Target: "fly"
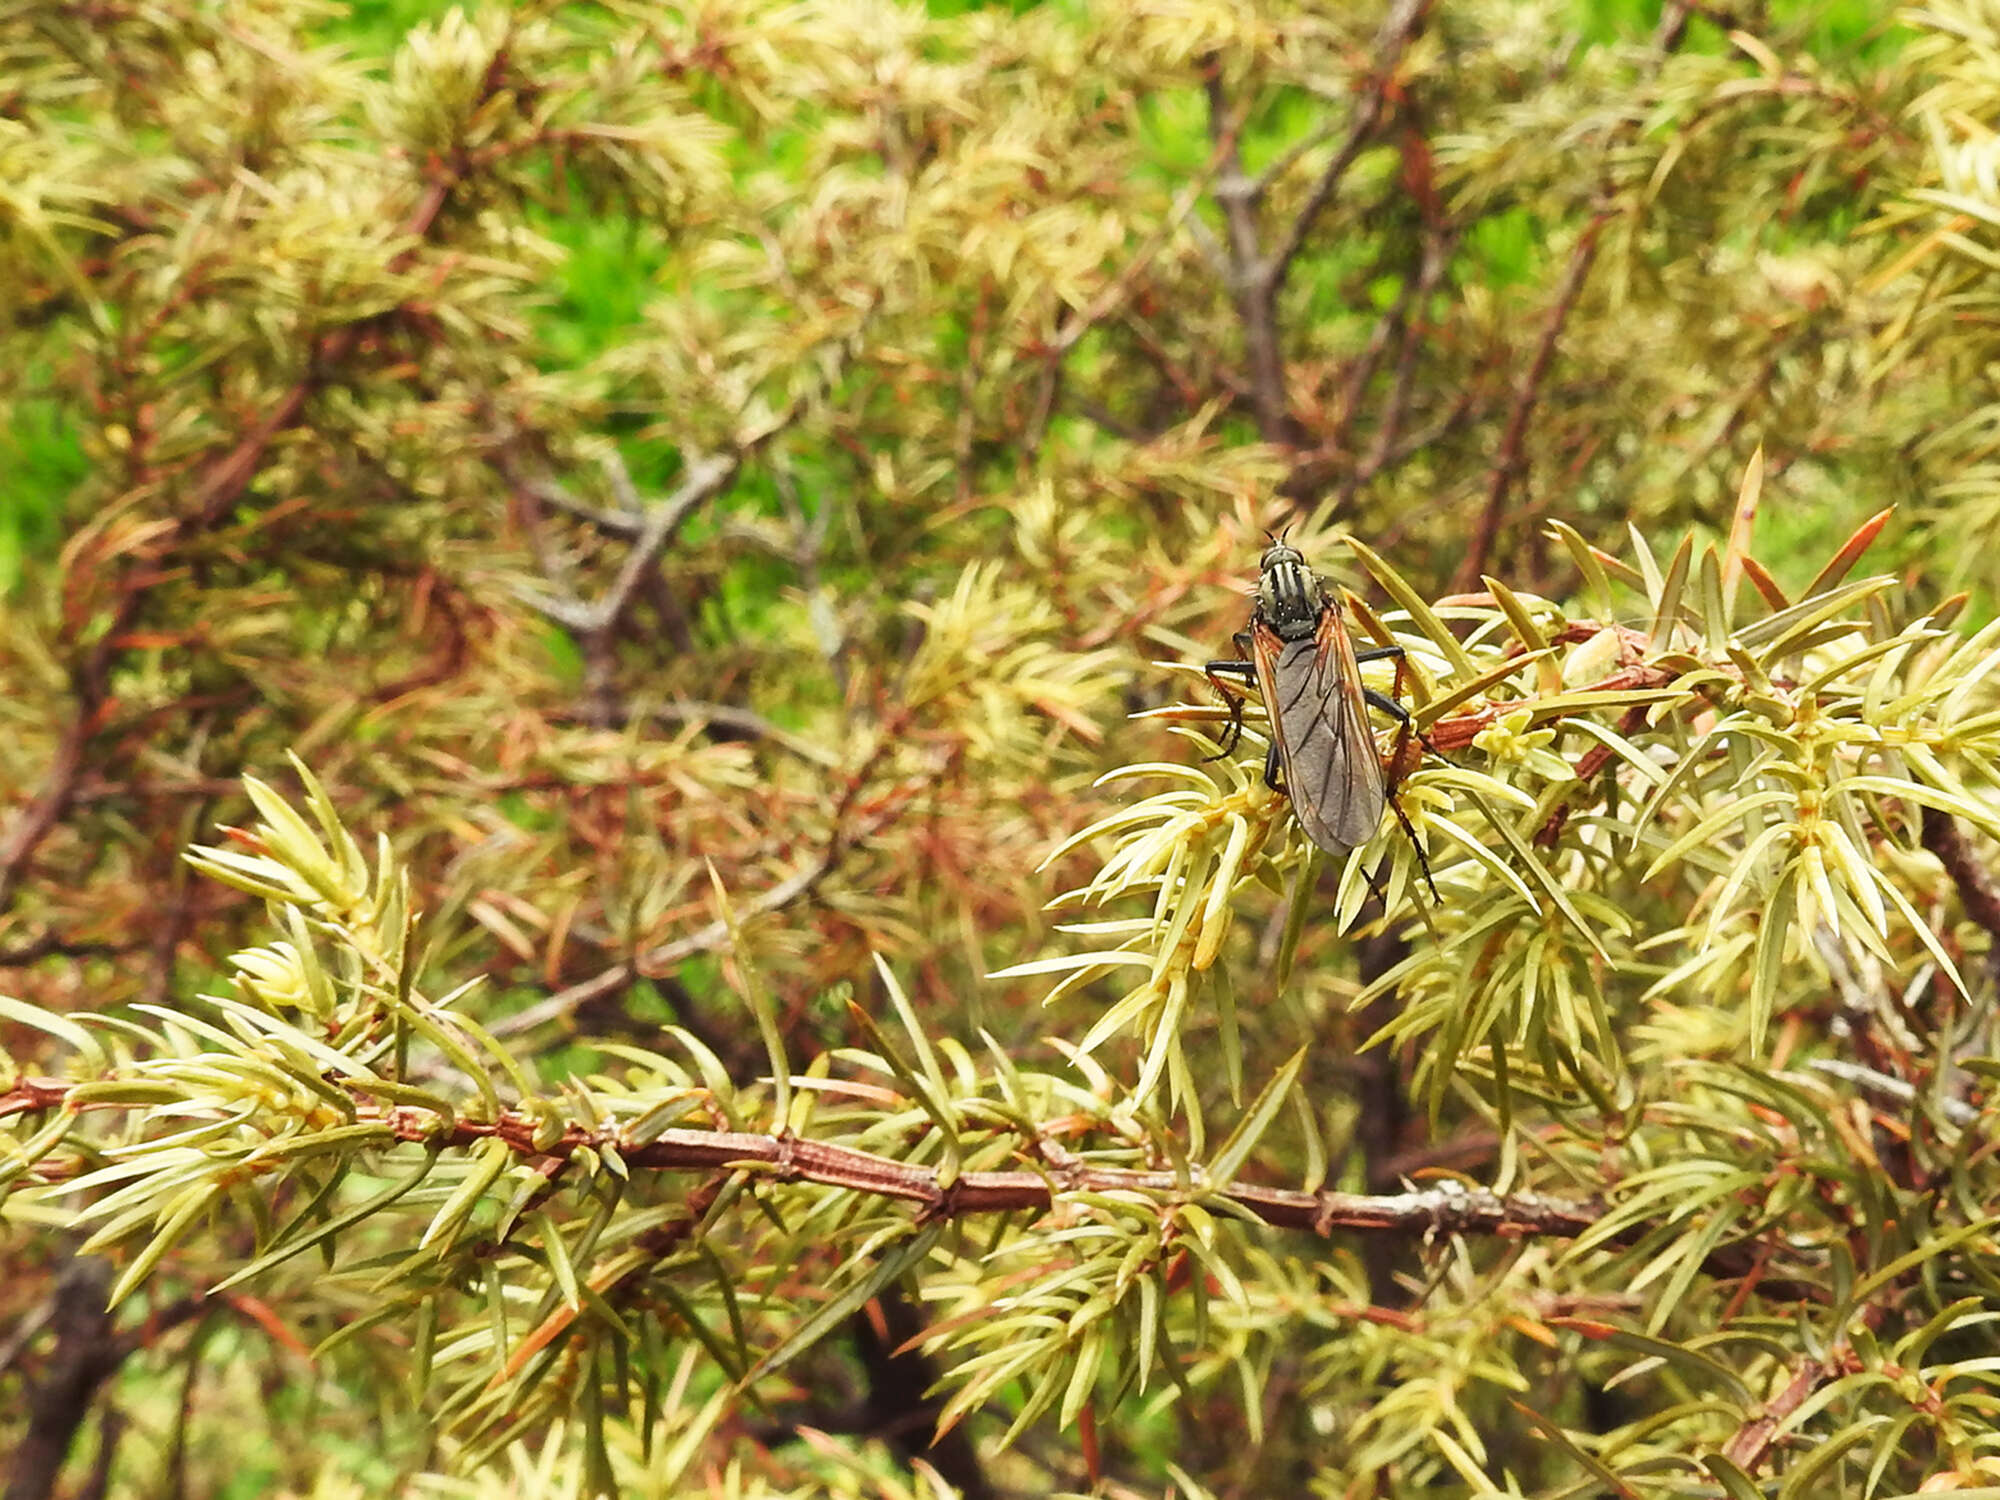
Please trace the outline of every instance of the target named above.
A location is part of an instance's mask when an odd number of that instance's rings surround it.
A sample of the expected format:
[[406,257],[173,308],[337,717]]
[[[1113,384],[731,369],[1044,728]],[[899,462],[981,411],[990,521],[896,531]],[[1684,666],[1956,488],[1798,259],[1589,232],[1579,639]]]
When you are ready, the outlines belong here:
[[[1385,805],[1394,810],[1411,842],[1434,900],[1438,898],[1427,860],[1406,817],[1392,796],[1366,712],[1372,706],[1399,722],[1399,751],[1414,728],[1409,712],[1394,698],[1367,688],[1360,677],[1360,663],[1404,657],[1399,644],[1357,653],[1348,635],[1340,600],[1307,567],[1302,553],[1277,538],[1263,554],[1250,627],[1233,638],[1242,657],[1207,663],[1206,674],[1230,704],[1231,716],[1221,754],[1229,753],[1241,738],[1245,688],[1253,686],[1266,707],[1272,736],[1264,773],[1267,785],[1288,795],[1296,816],[1312,842],[1332,856],[1343,856],[1367,843],[1377,831]],[[1426,735],[1416,731],[1419,740],[1435,753]]]

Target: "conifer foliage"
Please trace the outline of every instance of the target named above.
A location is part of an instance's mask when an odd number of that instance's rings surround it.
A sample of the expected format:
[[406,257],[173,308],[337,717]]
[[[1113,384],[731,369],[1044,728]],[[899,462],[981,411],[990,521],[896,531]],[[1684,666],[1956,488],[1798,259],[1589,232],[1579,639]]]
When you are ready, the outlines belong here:
[[[2000,1101],[2000,641],[1991,302],[2000,249],[2000,12],[1977,0],[1913,9],[1501,3],[777,4],[24,4],[0,7],[0,586],[0,1465],[9,1493],[844,1494],[1783,1496],[2000,1493]],[[1201,664],[1227,653],[1266,532],[1282,531],[1339,590],[1367,688],[1400,695],[1420,736],[1375,726],[1400,816],[1338,861],[1313,848],[1263,769],[1270,723],[1253,699],[1238,743]]]

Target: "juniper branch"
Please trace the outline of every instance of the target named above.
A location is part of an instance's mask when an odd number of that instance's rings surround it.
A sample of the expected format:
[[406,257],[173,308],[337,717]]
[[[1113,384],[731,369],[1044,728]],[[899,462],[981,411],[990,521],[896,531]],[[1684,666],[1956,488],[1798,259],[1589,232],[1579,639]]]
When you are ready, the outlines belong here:
[[[462,1116],[446,1121],[419,1106],[362,1104],[351,1123],[378,1126],[388,1139],[440,1149],[466,1149],[486,1139],[498,1139],[517,1155],[539,1163],[612,1148],[628,1170],[701,1174],[752,1168],[769,1181],[812,1184],[913,1204],[923,1219],[960,1219],[984,1214],[1048,1212],[1063,1193],[1136,1194],[1161,1202],[1216,1199],[1271,1227],[1327,1237],[1338,1231],[1421,1239],[1443,1234],[1518,1240],[1578,1238],[1597,1225],[1603,1210],[1588,1202],[1527,1193],[1503,1195],[1454,1183],[1384,1195],[1290,1189],[1235,1183],[1209,1189],[1198,1166],[1185,1177],[1170,1171],[1094,1166],[1050,1145],[1035,1168],[948,1173],[855,1148],[795,1136],[673,1126],[635,1144],[618,1127],[571,1123],[553,1140],[544,1124],[525,1112],[505,1109],[489,1121]],[[0,1098],[0,1118],[64,1109],[95,1113],[133,1107],[114,1100],[70,1101],[71,1085],[52,1077],[23,1077]],[[1754,1259],[1741,1245],[1712,1251],[1705,1264],[1718,1277],[1746,1275]],[[1760,1285],[1770,1294],[1824,1301],[1825,1292],[1807,1283],[1765,1279]],[[1634,1243],[1654,1226],[1637,1225],[1620,1232],[1613,1243]],[[32,1174],[58,1181],[68,1173],[58,1164]]]

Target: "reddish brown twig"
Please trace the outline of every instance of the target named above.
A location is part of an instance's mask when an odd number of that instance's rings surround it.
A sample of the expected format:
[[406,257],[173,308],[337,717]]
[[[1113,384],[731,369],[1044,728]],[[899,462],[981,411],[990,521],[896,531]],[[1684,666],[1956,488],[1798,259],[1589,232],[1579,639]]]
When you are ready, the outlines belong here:
[[[1723,1455],[1748,1473],[1753,1471],[1769,1452],[1784,1421],[1825,1384],[1861,1367],[1849,1343],[1841,1338],[1823,1359],[1808,1361],[1799,1366],[1787,1387],[1768,1403],[1757,1417],[1740,1428],[1723,1447]],[[1872,1306],[1863,1310],[1862,1318],[1871,1328],[1880,1323],[1880,1310]]]
[[1430,0],[1396,0],[1376,34],[1373,76],[1357,93],[1347,134],[1331,156],[1275,248],[1266,253],[1257,214],[1270,184],[1270,175],[1252,177],[1241,162],[1238,125],[1224,96],[1219,66],[1211,66],[1206,85],[1217,175],[1213,196],[1222,215],[1227,238],[1226,275],[1242,326],[1251,402],[1262,439],[1296,448],[1305,436],[1290,406],[1277,304],[1291,268],[1352,166],[1392,114],[1402,58],[1423,26]]
[[[630,1170],[713,1173],[753,1166],[765,1180],[808,1183],[911,1203],[925,1220],[995,1213],[1045,1213],[1062,1193],[1136,1194],[1166,1202],[1204,1197],[1209,1189],[1169,1171],[1091,1166],[1065,1151],[1049,1148],[1035,1169],[970,1171],[951,1177],[934,1167],[914,1165],[864,1150],[794,1136],[680,1127],[669,1128],[640,1143],[626,1142],[617,1128],[572,1123],[552,1142],[535,1116],[508,1109],[489,1121],[460,1116],[448,1122],[419,1107],[362,1104],[353,1123],[378,1126],[383,1140],[426,1144],[430,1149],[464,1149],[490,1137],[535,1163],[613,1147]],[[1261,1187],[1238,1182],[1214,1191],[1267,1226],[1328,1236],[1336,1231],[1416,1237],[1453,1234],[1515,1239],[1578,1237],[1596,1225],[1601,1211],[1593,1204],[1529,1194],[1501,1195],[1452,1183],[1416,1191],[1377,1195]],[[70,1106],[71,1085],[53,1077],[22,1077],[0,1100],[0,1118],[72,1107],[89,1112],[132,1108],[123,1101],[93,1100]],[[1755,1246],[1722,1246],[1706,1259],[1711,1275],[1744,1276],[1755,1263]],[[1809,1281],[1764,1279],[1767,1295],[1823,1299],[1826,1292]],[[1635,1242],[1656,1227],[1640,1223],[1612,1238],[1615,1245]]]
[[1519,384],[1496,458],[1489,472],[1487,499],[1454,585],[1460,592],[1475,588],[1488,569],[1492,550],[1503,522],[1511,489],[1525,464],[1524,444],[1528,427],[1561,334],[1580,297],[1596,254],[1600,234],[1617,210],[1608,206],[1600,208],[1584,226],[1572,251],[1566,275],[1547,316],[1530,365]]
[[[305,372],[229,451],[207,465],[193,485],[187,506],[171,527],[129,560],[113,586],[116,595],[107,626],[69,671],[76,706],[59,739],[41,788],[0,839],[0,912],[7,911],[37,849],[70,809],[86,763],[86,752],[112,706],[110,684],[124,653],[126,634],[133,628],[152,589],[178,573],[163,561],[225,520],[248,488],[278,438],[300,422],[314,393],[353,353],[364,332],[383,321],[382,314],[335,328],[316,339]],[[391,274],[409,267],[432,231],[464,167],[453,170],[439,164],[400,233],[415,242],[387,261]],[[504,46],[497,50],[486,71],[482,99],[498,91],[506,81],[509,54]]]
[[1990,934],[2000,938],[2000,895],[1989,872],[1977,861],[1953,819],[1942,811],[1926,806],[1921,811],[1921,841],[1939,860],[1957,888],[1965,915]]

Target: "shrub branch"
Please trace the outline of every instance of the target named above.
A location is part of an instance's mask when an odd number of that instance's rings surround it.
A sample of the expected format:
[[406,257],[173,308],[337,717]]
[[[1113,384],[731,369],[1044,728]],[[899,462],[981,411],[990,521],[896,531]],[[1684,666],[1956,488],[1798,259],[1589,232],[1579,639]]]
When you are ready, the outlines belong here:
[[[1059,1194],[1133,1194],[1161,1200],[1220,1199],[1270,1227],[1329,1236],[1337,1230],[1411,1238],[1458,1234],[1507,1239],[1576,1239],[1597,1225],[1603,1210],[1589,1203],[1527,1193],[1504,1195],[1453,1183],[1391,1194],[1316,1192],[1233,1183],[1213,1192],[1202,1185],[1198,1166],[1187,1178],[1168,1171],[1093,1166],[1044,1142],[1046,1165],[1038,1169],[966,1171],[955,1176],[856,1148],[815,1141],[794,1135],[672,1127],[639,1144],[626,1144],[620,1129],[570,1123],[556,1140],[527,1113],[506,1109],[489,1121],[460,1116],[447,1123],[422,1107],[364,1105],[355,1112],[354,1125],[378,1125],[394,1141],[464,1149],[491,1138],[546,1169],[583,1151],[614,1150],[627,1169],[663,1172],[714,1173],[748,1168],[776,1182],[812,1184],[916,1204],[925,1220],[1051,1210]],[[89,1113],[132,1107],[116,1100],[71,1100],[71,1085],[57,1078],[22,1076],[0,1099],[0,1118],[65,1109]],[[1709,1254],[1707,1269],[1725,1278],[1748,1274],[1755,1246],[1730,1246]],[[1759,1285],[1773,1295],[1823,1300],[1811,1286],[1767,1279]],[[1654,1227],[1642,1224],[1621,1229],[1612,1243],[1635,1243]],[[66,1171],[45,1163],[38,1176],[58,1181]]]

